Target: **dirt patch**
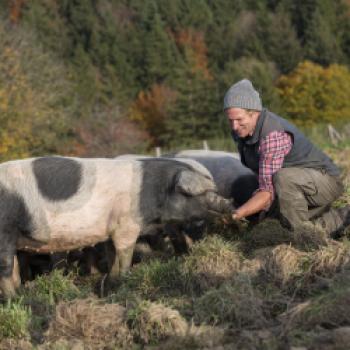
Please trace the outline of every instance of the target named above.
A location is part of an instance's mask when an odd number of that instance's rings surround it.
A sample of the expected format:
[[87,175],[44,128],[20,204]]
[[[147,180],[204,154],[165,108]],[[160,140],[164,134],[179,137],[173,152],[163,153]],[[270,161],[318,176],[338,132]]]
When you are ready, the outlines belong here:
[[250,277],[244,274],[240,274],[231,281],[223,284],[217,289],[211,289],[201,297],[195,301],[194,305],[195,315],[195,319],[199,322],[204,322],[212,324],[220,324],[231,323],[234,328],[253,327],[262,327],[268,323],[264,315],[263,308],[263,300],[258,290],[254,289]]
[[317,296],[297,304],[281,315],[280,319],[284,328],[288,330],[298,327],[308,330],[313,329],[316,327],[323,327],[327,329],[331,329],[345,326],[350,324],[350,274],[347,270],[346,272],[335,277],[334,282],[329,290],[324,292]]
[[291,232],[285,228],[282,227],[278,220],[270,219],[265,219],[260,223],[254,226],[251,230],[247,232],[243,235],[242,240],[241,249],[247,254],[249,254],[255,250],[261,248],[267,247],[271,247],[282,244],[288,244],[292,242],[293,238]]

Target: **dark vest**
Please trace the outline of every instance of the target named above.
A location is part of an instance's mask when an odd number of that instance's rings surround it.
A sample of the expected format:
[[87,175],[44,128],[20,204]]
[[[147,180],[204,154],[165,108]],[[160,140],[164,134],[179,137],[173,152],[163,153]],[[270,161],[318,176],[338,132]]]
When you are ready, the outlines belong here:
[[242,163],[255,172],[258,173],[259,167],[259,154],[258,152],[260,141],[270,133],[274,131],[283,131],[289,133],[292,137],[293,145],[290,151],[285,157],[282,167],[294,167],[313,168],[323,170],[332,176],[338,176],[340,171],[329,157],[316,147],[294,126],[286,120],[274,114],[266,109],[263,109],[258,119],[253,135],[245,138],[239,138],[232,130],[232,136],[238,147]]

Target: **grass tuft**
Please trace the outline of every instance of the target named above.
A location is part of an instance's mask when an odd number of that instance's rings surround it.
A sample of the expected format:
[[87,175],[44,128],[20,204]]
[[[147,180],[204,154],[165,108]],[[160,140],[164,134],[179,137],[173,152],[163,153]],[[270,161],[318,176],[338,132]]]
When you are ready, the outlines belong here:
[[225,281],[231,279],[240,269],[243,257],[236,244],[227,241],[216,235],[209,236],[193,245],[190,254],[185,258],[183,267],[186,278],[186,289],[196,293],[204,291],[212,287],[216,287]]
[[267,324],[263,311],[263,302],[260,293],[254,288],[248,275],[242,275],[237,276],[234,280],[223,284],[217,289],[211,289],[195,301],[194,306],[196,321],[212,324],[224,324],[229,323],[231,327],[241,329],[244,327],[261,327]]
[[188,330],[188,325],[185,319],[181,316],[177,310],[167,307],[160,303],[154,303],[146,301],[141,301],[132,308],[129,309],[127,316],[129,324],[137,341],[141,342],[143,344],[153,344],[158,342],[171,336],[185,336]]
[[156,259],[141,263],[134,268],[120,280],[120,283],[114,294],[110,296],[110,300],[122,302],[130,299],[131,294],[146,298],[151,300],[161,298],[163,295],[172,296],[182,295],[183,291],[183,280],[181,270],[181,263],[179,259],[175,258],[172,258],[167,261],[163,261]]
[[7,301],[4,305],[0,305],[0,339],[7,338],[22,338],[28,336],[29,332],[28,330],[31,320],[31,313],[30,308],[24,305],[21,299],[17,301]]
[[87,347],[96,348],[112,348],[127,347],[132,344],[132,336],[126,324],[126,309],[120,305],[116,304],[107,304],[100,300],[90,298],[88,299],[79,299],[72,301],[58,303],[55,309],[55,314],[46,333],[46,340],[52,342],[60,339],[73,340],[80,339]]
[[23,294],[25,300],[33,300],[40,301],[44,303],[49,305],[53,305],[59,301],[64,300],[70,300],[80,296],[83,294],[74,283],[74,278],[73,274],[64,275],[63,270],[53,270],[49,275],[45,275],[39,276],[33,281],[27,284],[26,288]]

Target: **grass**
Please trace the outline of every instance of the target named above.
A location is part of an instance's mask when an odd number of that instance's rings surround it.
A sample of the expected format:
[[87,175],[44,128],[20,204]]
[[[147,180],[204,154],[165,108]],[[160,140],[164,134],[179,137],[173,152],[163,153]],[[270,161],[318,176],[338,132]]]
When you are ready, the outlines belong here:
[[185,257],[183,266],[186,277],[186,289],[194,293],[201,293],[209,288],[216,287],[225,281],[231,279],[240,268],[243,257],[236,244],[225,240],[217,235],[207,236],[207,237],[193,245],[191,249],[191,254]]
[[350,321],[350,280],[347,272],[345,275],[340,275],[333,281],[335,282],[329,290],[323,292],[316,296],[296,305],[287,312],[281,316],[284,327],[291,328],[298,328],[306,330],[311,330],[318,326],[328,329],[334,329],[343,326],[348,325]]
[[74,283],[74,277],[73,272],[65,276],[62,270],[53,270],[49,275],[45,275],[39,276],[32,282],[28,284],[27,288],[23,291],[24,300],[29,302],[35,300],[38,302],[52,306],[53,305],[62,300],[70,300],[78,297],[85,294],[87,292],[79,289]]
[[0,305],[0,339],[7,338],[23,338],[29,336],[29,327],[31,320],[31,312],[30,308],[24,305],[21,298],[20,300],[14,301],[7,301],[4,305]]
[[[66,275],[58,269],[39,277],[20,288],[19,297],[0,306],[0,349],[37,347],[44,349],[98,348],[135,349],[200,349],[204,348],[251,349],[286,349],[296,346],[312,349],[347,349],[350,339],[350,293],[350,243],[346,237],[339,241],[324,239],[316,232],[307,230],[293,235],[274,220],[267,220],[253,228],[214,224],[209,227],[204,239],[194,243],[188,254],[174,257],[168,251],[160,256],[158,252],[151,252],[116,283],[108,297],[99,299],[93,294],[94,286],[101,276],[79,276],[74,271]],[[349,151],[335,153],[335,158],[350,170]],[[346,192],[335,205],[350,204],[350,182]]]
[[209,290],[202,296],[195,300],[194,306],[195,318],[200,323],[204,322],[210,324],[222,324],[229,323],[235,328],[241,329],[245,327],[262,327],[268,324],[263,312],[263,301],[258,290],[254,289],[252,282],[247,275],[242,274],[237,276],[232,281],[223,283],[219,288]]
[[69,341],[79,339],[84,343],[84,347],[99,348],[112,348],[127,347],[132,344],[132,335],[126,324],[126,310],[123,306],[116,304],[107,304],[101,300],[94,298],[87,298],[83,299],[77,299],[70,301],[64,301],[57,304],[55,308],[55,312],[49,328],[45,335],[46,340],[51,342],[64,339]]
[[127,318],[134,335],[136,341],[140,342],[143,344],[149,344],[156,343],[171,336],[185,336],[188,331],[189,327],[186,320],[181,316],[179,312],[160,303],[154,303],[146,301],[141,301],[128,310]]
[[134,268],[120,280],[120,283],[113,293],[109,298],[110,301],[126,302],[132,295],[153,300],[160,298],[165,295],[169,296],[177,296],[183,294],[183,278],[181,270],[181,261],[176,258],[171,258],[167,261],[163,261],[158,259],[151,260],[146,263],[140,264]]

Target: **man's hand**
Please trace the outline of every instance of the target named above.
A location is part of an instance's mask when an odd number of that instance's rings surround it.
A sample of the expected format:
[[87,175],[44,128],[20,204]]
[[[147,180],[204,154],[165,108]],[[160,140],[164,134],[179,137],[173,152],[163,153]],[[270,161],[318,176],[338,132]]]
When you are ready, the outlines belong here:
[[233,211],[232,213],[222,216],[222,221],[224,225],[229,225],[233,222],[231,221],[235,221],[234,216],[236,211]]
[[239,212],[237,211],[239,210],[236,210],[232,212],[232,219],[235,221],[237,221],[241,219],[243,217],[241,217]]
[[272,195],[270,192],[266,191],[258,191],[245,203],[232,213],[232,218],[235,220],[241,220],[246,217],[257,213],[265,209],[271,204]]

